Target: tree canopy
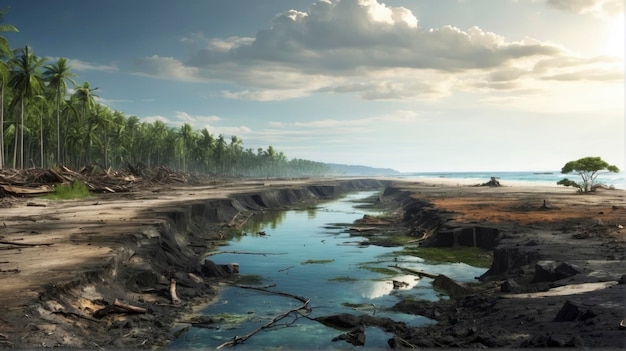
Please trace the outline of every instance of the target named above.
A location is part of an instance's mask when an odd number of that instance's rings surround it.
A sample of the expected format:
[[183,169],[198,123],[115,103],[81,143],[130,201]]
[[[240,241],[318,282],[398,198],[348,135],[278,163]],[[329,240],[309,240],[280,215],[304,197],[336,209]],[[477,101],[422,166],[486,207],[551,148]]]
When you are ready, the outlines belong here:
[[119,111],[114,111],[101,102],[90,82],[75,83],[76,76],[66,58],[58,58],[50,63],[47,58],[36,56],[30,47],[25,46],[11,51],[8,40],[1,33],[17,31],[15,27],[1,22],[8,9],[2,9],[0,13],[0,169],[6,166],[14,168],[64,166],[77,169],[89,165],[118,168],[130,165],[134,167],[157,167],[162,165],[190,172],[228,176],[289,177],[329,175],[333,173],[332,167],[323,163],[297,159],[290,160],[271,145],[266,148],[244,148],[242,139],[236,136],[212,135],[208,129],[195,130],[190,124],[171,126],[160,121],[148,122]]
[[563,174],[576,173],[582,178],[582,184],[565,178],[556,183],[559,185],[570,186],[577,188],[579,193],[587,193],[595,190],[598,184],[597,179],[598,175],[605,173],[612,172],[616,173],[620,171],[617,166],[611,165],[599,157],[585,157],[577,160],[568,162],[562,167],[561,172]]

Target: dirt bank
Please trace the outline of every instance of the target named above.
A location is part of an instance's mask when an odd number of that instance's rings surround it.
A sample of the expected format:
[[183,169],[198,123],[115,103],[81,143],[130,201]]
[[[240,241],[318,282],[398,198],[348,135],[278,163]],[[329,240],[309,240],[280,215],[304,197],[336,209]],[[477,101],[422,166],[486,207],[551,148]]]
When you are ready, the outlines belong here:
[[556,187],[477,187],[405,183],[386,189],[386,200],[401,204],[404,211],[404,222],[415,236],[424,238],[423,246],[479,246],[494,249],[494,259],[491,267],[474,288],[481,292],[437,303],[414,301],[402,303],[395,307],[406,312],[424,315],[437,320],[439,324],[427,328],[409,329],[399,336],[411,345],[418,347],[589,347],[622,348],[626,346],[626,330],[620,327],[620,321],[626,317],[626,228],[626,199],[624,190],[603,191],[590,195],[577,195],[570,190]]
[[[236,182],[193,187],[154,188],[127,194],[100,195],[89,200],[56,202],[30,199],[3,200],[0,215],[0,346],[12,347],[145,348],[165,345],[169,339],[170,325],[179,316],[190,311],[192,306],[212,298],[215,285],[230,268],[202,265],[199,259],[217,242],[228,237],[231,227],[251,212],[333,197],[342,192],[388,186],[390,181],[352,180]],[[475,287],[483,292],[435,303],[407,300],[395,308],[436,319],[439,324],[425,328],[396,328],[395,345],[423,347],[488,347],[553,346],[624,347],[626,331],[619,329],[619,322],[626,316],[624,273],[626,226],[626,199],[623,191],[606,191],[584,197],[564,188],[533,188],[517,186],[477,187],[394,180],[380,200],[400,213],[397,225],[427,246],[479,246],[495,250],[492,267]],[[146,309],[146,313],[131,313],[114,305],[116,298],[120,303]],[[171,279],[175,279],[181,304],[173,304],[169,290]]]
[[[105,194],[78,201],[58,201],[6,198],[2,199],[0,216],[0,346],[15,348],[59,347],[70,348],[146,348],[165,345],[170,339],[170,327],[177,317],[191,310],[192,305],[202,303],[213,297],[215,283],[227,272],[224,268],[201,264],[200,258],[219,241],[228,238],[232,226],[252,212],[286,207],[301,203],[329,199],[345,192],[385,187],[386,182],[375,180],[295,180],[289,181],[243,181],[190,187],[152,188],[125,194]],[[169,287],[173,278],[176,282],[176,295],[183,301],[174,305]]]

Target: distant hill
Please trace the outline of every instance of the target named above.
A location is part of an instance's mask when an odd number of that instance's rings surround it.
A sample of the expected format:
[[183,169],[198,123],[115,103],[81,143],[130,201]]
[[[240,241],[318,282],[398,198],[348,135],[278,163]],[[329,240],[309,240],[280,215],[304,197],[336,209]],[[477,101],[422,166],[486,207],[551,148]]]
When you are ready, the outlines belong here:
[[338,175],[353,176],[380,176],[397,175],[401,173],[393,169],[387,168],[377,168],[359,165],[353,165],[337,164],[327,163]]

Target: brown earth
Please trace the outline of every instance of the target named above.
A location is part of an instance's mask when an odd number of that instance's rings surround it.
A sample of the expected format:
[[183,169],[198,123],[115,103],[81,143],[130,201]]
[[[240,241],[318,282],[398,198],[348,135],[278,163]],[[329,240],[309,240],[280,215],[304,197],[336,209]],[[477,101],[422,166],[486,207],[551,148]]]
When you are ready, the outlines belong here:
[[[190,187],[186,186],[146,189],[124,194],[100,194],[86,200],[54,201],[29,198],[0,198],[0,346],[22,348],[55,347],[102,348],[136,348],[163,347],[170,339],[170,325],[196,305],[210,300],[221,277],[200,264],[200,258],[250,212],[336,196],[339,180],[241,181]],[[470,227],[475,237],[490,236],[494,244],[494,266],[482,279],[482,287],[490,291],[440,303],[408,302],[396,308],[439,320],[436,326],[398,332],[398,336],[410,345],[422,347],[465,347],[576,346],[618,348],[625,346],[626,331],[619,328],[619,322],[626,317],[626,284],[616,284],[626,272],[624,248],[626,241],[626,198],[623,190],[604,190],[592,195],[576,195],[571,189],[516,186],[478,187],[393,180],[394,190],[381,199],[404,213],[403,225],[416,236],[435,233],[425,243],[438,246],[437,236],[455,233],[462,236]],[[148,309],[146,314],[114,313],[97,319],[93,313],[112,305],[117,298],[124,303]],[[168,289],[171,277],[177,279],[181,304],[172,304]],[[549,269],[562,263],[569,274],[564,278]],[[562,321],[553,321],[564,305],[569,313]],[[602,289],[582,292],[588,283],[599,283]],[[568,291],[547,293],[549,288],[570,287]],[[346,191],[376,184],[352,184]],[[393,191],[409,195],[394,199]],[[505,281],[511,287],[505,292],[500,292]],[[537,292],[552,296],[537,297]]]
[[[439,218],[437,234],[426,240],[425,245],[440,246],[446,233],[457,233],[457,240],[462,240],[464,234],[478,236],[478,242],[488,245],[492,236],[497,236],[492,267],[473,288],[480,293],[438,303],[428,303],[416,301],[400,303],[396,308],[407,312],[425,315],[438,321],[438,325],[405,332],[401,337],[411,345],[419,347],[479,347],[565,347],[626,348],[626,330],[620,327],[620,321],[626,318],[626,224],[626,193],[622,190],[604,190],[588,195],[579,195],[566,188],[517,186],[487,187],[455,186],[448,183],[435,186],[436,180],[431,180],[431,184],[403,184],[398,187],[410,193],[413,199],[428,203],[419,213],[432,212]],[[433,223],[421,217],[426,234]]]

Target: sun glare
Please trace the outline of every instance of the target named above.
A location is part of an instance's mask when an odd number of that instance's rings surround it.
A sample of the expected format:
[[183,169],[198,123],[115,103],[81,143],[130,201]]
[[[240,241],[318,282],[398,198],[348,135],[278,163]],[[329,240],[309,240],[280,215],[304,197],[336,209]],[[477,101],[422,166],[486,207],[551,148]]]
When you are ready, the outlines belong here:
[[608,22],[606,32],[606,39],[604,47],[604,53],[613,56],[622,57],[623,59],[625,52],[625,36],[624,15],[623,13],[619,16],[615,17]]

